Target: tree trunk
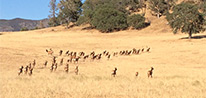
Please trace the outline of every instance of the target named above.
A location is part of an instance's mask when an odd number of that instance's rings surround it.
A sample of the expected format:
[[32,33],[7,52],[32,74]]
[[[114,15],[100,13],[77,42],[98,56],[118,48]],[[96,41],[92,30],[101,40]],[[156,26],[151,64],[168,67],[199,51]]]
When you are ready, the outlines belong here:
[[66,28],[69,29],[68,25],[69,25],[68,21],[66,21]]
[[189,39],[193,38],[192,37],[192,32],[190,30],[189,35]]
[[159,19],[160,17],[159,11],[157,14],[157,18]]

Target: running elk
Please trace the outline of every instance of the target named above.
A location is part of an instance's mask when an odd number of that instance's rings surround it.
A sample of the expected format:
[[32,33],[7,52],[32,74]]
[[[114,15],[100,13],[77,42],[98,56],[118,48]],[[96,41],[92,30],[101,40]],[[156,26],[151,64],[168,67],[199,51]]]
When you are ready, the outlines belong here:
[[75,74],[78,75],[79,69],[77,65],[75,69]]
[[116,76],[117,69],[116,66],[111,75],[114,77]]
[[66,64],[66,67],[64,69],[67,74],[69,71],[69,64]]
[[50,50],[45,49],[47,50],[45,51],[49,54],[47,55],[52,55],[53,53],[53,51],[50,47]]
[[19,69],[19,71],[18,75],[19,75],[23,72],[23,68],[25,67],[21,66]]
[[152,79],[152,76],[154,68],[152,66],[151,68],[148,72],[148,78],[151,77]]

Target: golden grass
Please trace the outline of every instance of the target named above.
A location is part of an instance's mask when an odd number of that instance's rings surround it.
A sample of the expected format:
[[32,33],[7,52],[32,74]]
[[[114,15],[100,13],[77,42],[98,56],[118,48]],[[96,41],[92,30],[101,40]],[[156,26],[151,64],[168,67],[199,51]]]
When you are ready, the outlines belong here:
[[[105,33],[99,33],[95,30],[80,30],[81,27],[75,27],[66,31],[63,27],[49,28],[41,30],[22,32],[3,33],[0,37],[0,98],[71,98],[69,97],[78,98],[155,98],[165,98],[169,97],[178,98],[205,98],[206,96],[206,50],[206,38],[198,39],[179,39],[188,35],[181,34],[173,35],[166,25],[161,25],[165,23],[164,21],[158,25],[153,25],[143,30],[139,31],[133,30],[121,31],[117,33],[103,34]],[[45,49],[52,48],[54,51],[54,55],[57,55],[60,49],[64,50],[64,54],[66,50],[77,51],[84,51],[88,53],[95,51],[99,53],[105,50],[111,51],[118,51],[126,49],[139,48],[148,46],[152,48],[150,53],[143,53],[139,55],[112,57],[110,61],[104,58],[101,60],[92,62],[88,60],[85,63],[80,61],[79,66],[80,73],[77,77],[74,72],[75,66],[74,64],[70,64],[70,74],[63,73],[64,66],[59,66],[56,72],[50,73],[51,57],[46,54]],[[17,75],[18,69],[22,64],[24,66],[34,60],[35,58],[37,62],[37,65],[33,72],[32,76],[23,75],[19,76]],[[147,78],[147,72],[152,65],[154,68],[154,78],[150,79]],[[118,68],[116,78],[111,77],[111,72],[115,67]],[[45,60],[49,60],[49,64],[46,68],[42,68],[43,64]],[[135,77],[135,72],[139,71],[139,77]],[[67,58],[66,56],[58,57],[58,62],[62,57]],[[50,30],[54,28],[54,32]],[[205,35],[205,33],[197,35]]]

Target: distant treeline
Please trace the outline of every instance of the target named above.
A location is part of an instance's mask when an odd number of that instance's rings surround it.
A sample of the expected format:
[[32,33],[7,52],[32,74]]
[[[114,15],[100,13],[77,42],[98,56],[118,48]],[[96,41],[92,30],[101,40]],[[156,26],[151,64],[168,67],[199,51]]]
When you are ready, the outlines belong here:
[[189,33],[190,38],[193,33],[198,33],[205,30],[206,10],[206,0],[186,0],[179,4],[176,4],[177,0],[86,0],[83,4],[81,0],[62,0],[58,3],[56,3],[56,0],[50,0],[50,10],[51,14],[49,17],[50,20],[49,25],[52,26],[56,26],[64,24],[67,28],[70,21],[75,25],[90,24],[91,28],[95,28],[102,32],[111,32],[115,31],[124,30],[130,27],[134,29],[141,29],[148,26],[151,22],[147,19],[146,20],[144,16],[147,11],[145,11],[149,8],[151,13],[159,18],[162,16],[166,16],[168,22],[173,29],[175,34],[179,29],[182,32]]

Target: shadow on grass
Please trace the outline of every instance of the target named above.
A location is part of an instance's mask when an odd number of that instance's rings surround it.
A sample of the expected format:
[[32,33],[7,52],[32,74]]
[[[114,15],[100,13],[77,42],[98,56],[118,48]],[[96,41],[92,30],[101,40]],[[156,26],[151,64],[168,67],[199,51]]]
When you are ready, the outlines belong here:
[[[199,36],[194,36],[190,39],[201,39],[206,38],[206,35],[197,35]],[[182,37],[184,38],[180,38],[183,39],[189,39],[189,37]]]
[[94,27],[90,26],[88,27],[83,28],[80,30],[89,30],[96,29]]

